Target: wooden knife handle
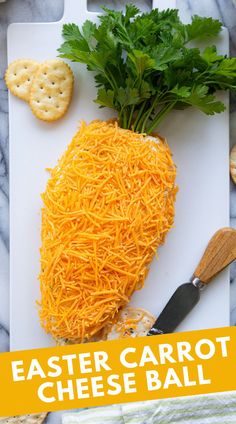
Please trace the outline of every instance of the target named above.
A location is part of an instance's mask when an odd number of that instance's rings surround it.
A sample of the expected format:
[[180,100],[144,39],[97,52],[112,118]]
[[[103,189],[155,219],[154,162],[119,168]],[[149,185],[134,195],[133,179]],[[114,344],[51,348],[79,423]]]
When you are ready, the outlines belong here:
[[229,228],[222,228],[216,232],[209,242],[205,251],[194,273],[194,276],[200,279],[205,284],[209,283],[214,276],[215,276],[228,265],[234,260],[236,259],[236,230]]

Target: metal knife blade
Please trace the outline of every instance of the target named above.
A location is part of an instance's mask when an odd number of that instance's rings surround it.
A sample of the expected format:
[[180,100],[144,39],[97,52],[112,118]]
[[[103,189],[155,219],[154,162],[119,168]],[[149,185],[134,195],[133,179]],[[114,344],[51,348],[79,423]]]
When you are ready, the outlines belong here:
[[147,334],[149,336],[173,332],[180,323],[198,302],[200,297],[200,291],[210,283],[214,277],[233,261],[236,259],[236,229],[226,227],[217,231],[210,240],[196,269],[195,270],[193,275],[189,282],[179,286],[172,296],[152,327]]
[[200,289],[191,283],[184,283],[178,287],[155,322],[153,326],[146,335],[150,336],[153,335],[169,333],[173,332],[180,323],[198,302],[200,297]]

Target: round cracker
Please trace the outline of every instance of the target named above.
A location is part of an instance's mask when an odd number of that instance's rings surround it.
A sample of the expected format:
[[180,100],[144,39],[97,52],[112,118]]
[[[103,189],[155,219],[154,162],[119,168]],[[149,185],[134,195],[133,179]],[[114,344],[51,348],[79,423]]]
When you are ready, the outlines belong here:
[[234,183],[236,184],[236,143],[231,150],[230,157],[230,171],[231,177]]
[[48,60],[41,64],[38,69],[31,87],[29,104],[35,116],[40,119],[46,121],[55,121],[61,118],[66,112],[70,103],[72,95],[74,78],[73,77],[73,73],[70,67],[64,62],[60,60]]
[[5,424],[39,424],[43,423],[48,413],[40,413],[38,414],[28,414],[24,415],[1,418],[0,419],[0,423]]
[[151,313],[144,309],[131,307],[126,307],[120,311],[118,317],[117,321],[111,328],[107,330],[107,340],[117,339],[122,338],[133,337],[146,336],[148,331],[150,330],[154,323],[156,319]]
[[21,59],[13,62],[9,65],[5,74],[5,81],[7,86],[11,93],[24,100],[29,102],[30,91],[34,76],[39,66],[39,63],[33,60],[27,59]]

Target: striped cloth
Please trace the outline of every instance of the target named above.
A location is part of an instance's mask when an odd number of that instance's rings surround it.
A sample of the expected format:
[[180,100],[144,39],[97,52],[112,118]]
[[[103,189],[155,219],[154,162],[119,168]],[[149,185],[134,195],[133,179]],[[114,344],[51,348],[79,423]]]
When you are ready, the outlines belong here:
[[236,424],[236,392],[226,392],[224,393],[169,399],[114,405],[104,407],[92,408],[73,413],[64,414],[62,418],[62,424],[219,424]]
[[79,411],[78,413],[74,413],[64,414],[62,417],[62,424],[107,424],[124,424],[124,418],[123,420],[121,405],[112,405],[104,407],[91,408],[84,410]]

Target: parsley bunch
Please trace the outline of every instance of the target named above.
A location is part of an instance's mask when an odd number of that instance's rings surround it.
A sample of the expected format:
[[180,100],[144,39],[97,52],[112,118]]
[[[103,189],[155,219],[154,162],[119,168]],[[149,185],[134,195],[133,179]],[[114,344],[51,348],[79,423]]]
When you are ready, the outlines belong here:
[[194,40],[204,40],[217,36],[221,30],[222,26],[220,22],[211,18],[193,17],[191,24],[184,24],[180,21],[177,10],[160,11],[156,9],[148,13],[141,13],[136,6],[128,4],[124,13],[104,8],[105,14],[98,17],[101,24],[97,25],[87,20],[80,29],[76,24],[64,24],[63,29],[63,36],[65,41],[59,49],[60,57],[86,64],[89,71],[94,71],[96,84],[98,88],[96,102],[102,107],[108,107],[118,111],[119,126],[139,132],[151,133],[172,109],[182,109],[193,106],[210,116],[225,110],[224,104],[216,98],[216,90],[231,90],[236,92],[236,58],[230,58],[218,54],[215,45],[211,45],[202,50],[188,45]]

